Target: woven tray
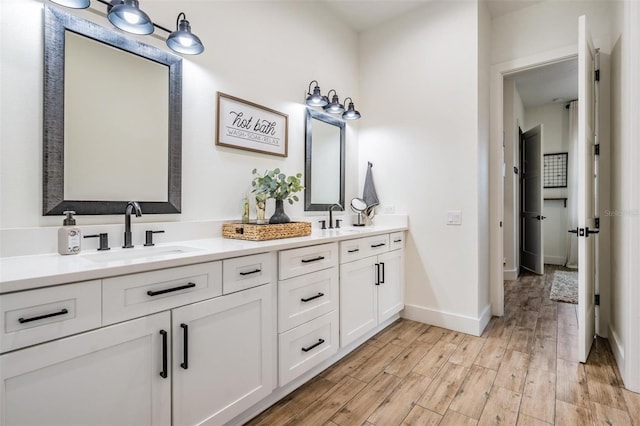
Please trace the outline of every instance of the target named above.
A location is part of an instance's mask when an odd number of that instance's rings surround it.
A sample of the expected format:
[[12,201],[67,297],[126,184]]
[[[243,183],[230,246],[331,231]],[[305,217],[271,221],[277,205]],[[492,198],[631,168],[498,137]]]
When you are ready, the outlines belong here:
[[311,234],[311,222],[293,222],[282,224],[266,224],[244,223],[236,222],[238,223],[227,223],[223,224],[223,238],[248,240],[255,241],[261,241],[294,237],[307,236]]

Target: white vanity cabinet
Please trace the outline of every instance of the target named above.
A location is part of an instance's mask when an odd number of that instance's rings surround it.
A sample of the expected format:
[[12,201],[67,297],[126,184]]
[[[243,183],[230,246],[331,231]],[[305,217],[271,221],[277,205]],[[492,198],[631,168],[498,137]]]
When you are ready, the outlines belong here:
[[106,424],[169,425],[171,421],[171,379],[169,370],[171,365],[170,338],[170,312],[163,312],[12,352],[0,356],[1,402],[0,425],[83,425]]
[[404,304],[404,232],[395,233],[340,242],[340,346],[345,347],[403,309]]
[[[35,345],[0,355],[0,425],[29,424],[37,425],[72,424],[83,425],[106,424],[167,425],[224,424],[271,393],[274,387],[275,295],[273,290],[275,253],[247,256],[181,267],[159,270],[0,296],[10,309],[6,316],[11,321],[3,328],[11,332],[12,347],[24,346],[22,342]],[[40,331],[20,323],[21,318],[36,318]],[[60,339],[60,332],[84,331],[91,328],[95,330]],[[38,319],[50,311],[56,313],[64,308],[68,313]],[[29,306],[28,299],[36,301],[44,307]],[[93,315],[89,315],[84,305],[92,306]],[[222,278],[225,266],[229,273]]]
[[284,386],[337,352],[338,346],[339,313],[338,308],[339,293],[338,274],[338,243],[330,243],[281,251],[279,255],[278,310],[279,385]]

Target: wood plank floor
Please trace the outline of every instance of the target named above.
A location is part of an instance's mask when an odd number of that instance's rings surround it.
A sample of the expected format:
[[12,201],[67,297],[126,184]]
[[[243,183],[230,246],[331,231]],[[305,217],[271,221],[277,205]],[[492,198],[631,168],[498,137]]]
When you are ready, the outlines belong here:
[[408,320],[400,319],[362,345],[346,357],[250,421],[248,425],[384,425],[580,425],[584,424],[640,426],[640,395],[625,390],[607,340],[597,339],[586,365],[577,362],[577,306],[548,300],[554,271],[559,267],[546,265],[546,276],[524,275],[518,281],[505,281],[505,317],[494,317],[480,338]]

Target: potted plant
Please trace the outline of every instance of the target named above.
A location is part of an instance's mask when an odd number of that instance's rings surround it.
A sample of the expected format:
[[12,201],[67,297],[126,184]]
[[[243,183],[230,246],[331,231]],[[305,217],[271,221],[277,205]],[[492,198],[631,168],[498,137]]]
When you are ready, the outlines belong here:
[[257,169],[253,169],[252,192],[256,194],[256,200],[270,198],[276,199],[276,208],[274,213],[269,220],[269,224],[286,223],[290,222],[289,217],[285,214],[283,202],[286,200],[291,204],[300,200],[296,194],[305,188],[301,183],[302,174],[298,173],[295,175],[287,176],[283,173],[281,173],[279,167],[273,170],[267,171],[263,174],[258,174]]

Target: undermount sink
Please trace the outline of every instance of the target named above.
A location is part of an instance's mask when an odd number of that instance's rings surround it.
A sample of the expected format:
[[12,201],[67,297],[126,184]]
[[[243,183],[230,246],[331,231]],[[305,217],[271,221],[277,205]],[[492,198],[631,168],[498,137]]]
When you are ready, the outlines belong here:
[[151,260],[160,257],[181,254],[201,250],[197,248],[185,246],[162,246],[146,247],[142,246],[129,249],[115,248],[107,252],[96,252],[83,255],[87,259],[96,262],[106,262],[126,260],[141,260],[139,259]]

